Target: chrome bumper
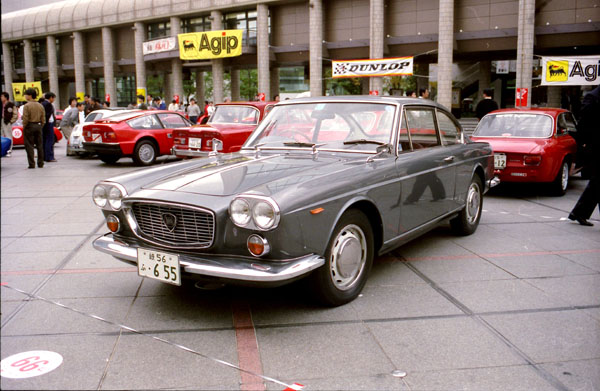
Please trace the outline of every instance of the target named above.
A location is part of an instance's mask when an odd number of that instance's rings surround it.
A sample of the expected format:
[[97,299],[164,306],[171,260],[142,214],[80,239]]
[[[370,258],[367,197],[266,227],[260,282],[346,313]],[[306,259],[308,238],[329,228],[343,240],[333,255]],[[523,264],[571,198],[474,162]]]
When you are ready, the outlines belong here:
[[489,188],[492,188],[500,184],[500,178],[498,176],[494,176],[493,178],[489,180]]
[[[227,279],[253,282],[272,283],[283,282],[287,280],[291,280],[308,273],[324,264],[324,258],[313,254],[286,260],[269,261],[232,256],[219,256],[179,254],[180,264],[184,272]],[[142,246],[127,244],[113,238],[111,234],[107,234],[96,239],[93,243],[94,248],[124,261],[137,264],[137,249]]]
[[172,147],[171,152],[172,155],[180,156],[193,157],[208,157],[210,153],[211,152],[203,151],[185,150],[181,150],[177,149],[174,147]]

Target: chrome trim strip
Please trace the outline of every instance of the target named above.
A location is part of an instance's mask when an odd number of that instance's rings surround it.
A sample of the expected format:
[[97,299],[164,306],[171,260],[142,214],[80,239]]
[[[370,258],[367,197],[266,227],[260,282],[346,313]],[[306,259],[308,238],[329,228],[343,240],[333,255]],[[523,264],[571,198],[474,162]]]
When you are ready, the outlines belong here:
[[181,150],[174,147],[172,149],[172,154],[175,155],[185,156],[198,157],[208,157],[210,152],[206,151],[202,151],[186,150]]
[[[262,282],[279,282],[294,279],[322,266],[325,262],[324,258],[315,254],[311,254],[301,257],[272,262],[264,261],[255,258],[250,261],[246,258],[232,256],[226,257],[212,257],[208,254],[193,256],[186,254],[179,254],[181,266],[186,273],[203,275],[235,280]],[[114,239],[110,233],[97,239],[92,243],[95,249],[113,256],[124,261],[137,264],[137,246],[129,245]]]

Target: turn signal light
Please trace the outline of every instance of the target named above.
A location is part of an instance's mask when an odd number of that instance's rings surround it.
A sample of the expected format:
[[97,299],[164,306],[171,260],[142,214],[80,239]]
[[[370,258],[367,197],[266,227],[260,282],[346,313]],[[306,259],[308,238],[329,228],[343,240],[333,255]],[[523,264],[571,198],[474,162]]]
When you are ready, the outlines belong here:
[[270,246],[267,240],[258,235],[254,234],[249,236],[247,240],[247,246],[250,253],[254,256],[259,257],[267,254],[270,250]]
[[120,221],[117,216],[110,214],[112,215],[107,216],[106,220],[108,229],[112,232],[118,232],[120,229]]
[[524,158],[524,165],[538,165],[541,163],[542,157],[539,155],[526,155]]
[[116,133],[111,131],[112,132],[107,132],[104,134],[104,138],[107,140],[116,140],[117,138]]

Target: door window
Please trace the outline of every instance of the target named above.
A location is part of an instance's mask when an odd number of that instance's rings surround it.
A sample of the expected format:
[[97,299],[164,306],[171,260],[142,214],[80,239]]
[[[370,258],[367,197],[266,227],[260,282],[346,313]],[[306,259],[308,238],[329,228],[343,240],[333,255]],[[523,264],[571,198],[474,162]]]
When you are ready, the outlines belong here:
[[567,134],[567,132],[575,132],[576,130],[576,125],[573,117],[571,113],[567,112],[568,113],[561,113],[558,118],[558,129],[564,129],[563,133],[558,133],[557,131],[557,134]]
[[181,116],[177,114],[167,113],[158,114],[161,121],[166,128],[176,129],[177,128],[181,128],[189,126],[185,119]]
[[438,125],[441,137],[443,141],[444,145],[451,145],[456,144],[460,142],[460,129],[450,117],[444,112],[438,110],[437,113]]
[[408,152],[412,150],[408,133],[408,128],[406,120],[406,116],[403,116],[400,127],[399,138],[399,145],[398,149],[399,153]]
[[162,126],[158,120],[155,115],[145,115],[140,117],[135,118],[127,122],[129,126],[133,129],[147,130],[150,129],[162,129]]
[[437,135],[434,117],[434,112],[432,109],[422,108],[409,108],[405,111],[408,124],[408,127],[412,144],[414,150],[433,147],[440,145],[439,139]]

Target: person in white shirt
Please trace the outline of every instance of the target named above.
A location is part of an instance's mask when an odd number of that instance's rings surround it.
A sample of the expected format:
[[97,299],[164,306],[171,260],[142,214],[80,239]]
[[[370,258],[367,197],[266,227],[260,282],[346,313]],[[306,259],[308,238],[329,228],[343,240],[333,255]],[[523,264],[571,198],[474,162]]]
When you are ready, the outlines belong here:
[[169,103],[168,110],[171,111],[178,111],[179,109],[179,105],[177,104],[175,99],[174,98],[170,104]]

